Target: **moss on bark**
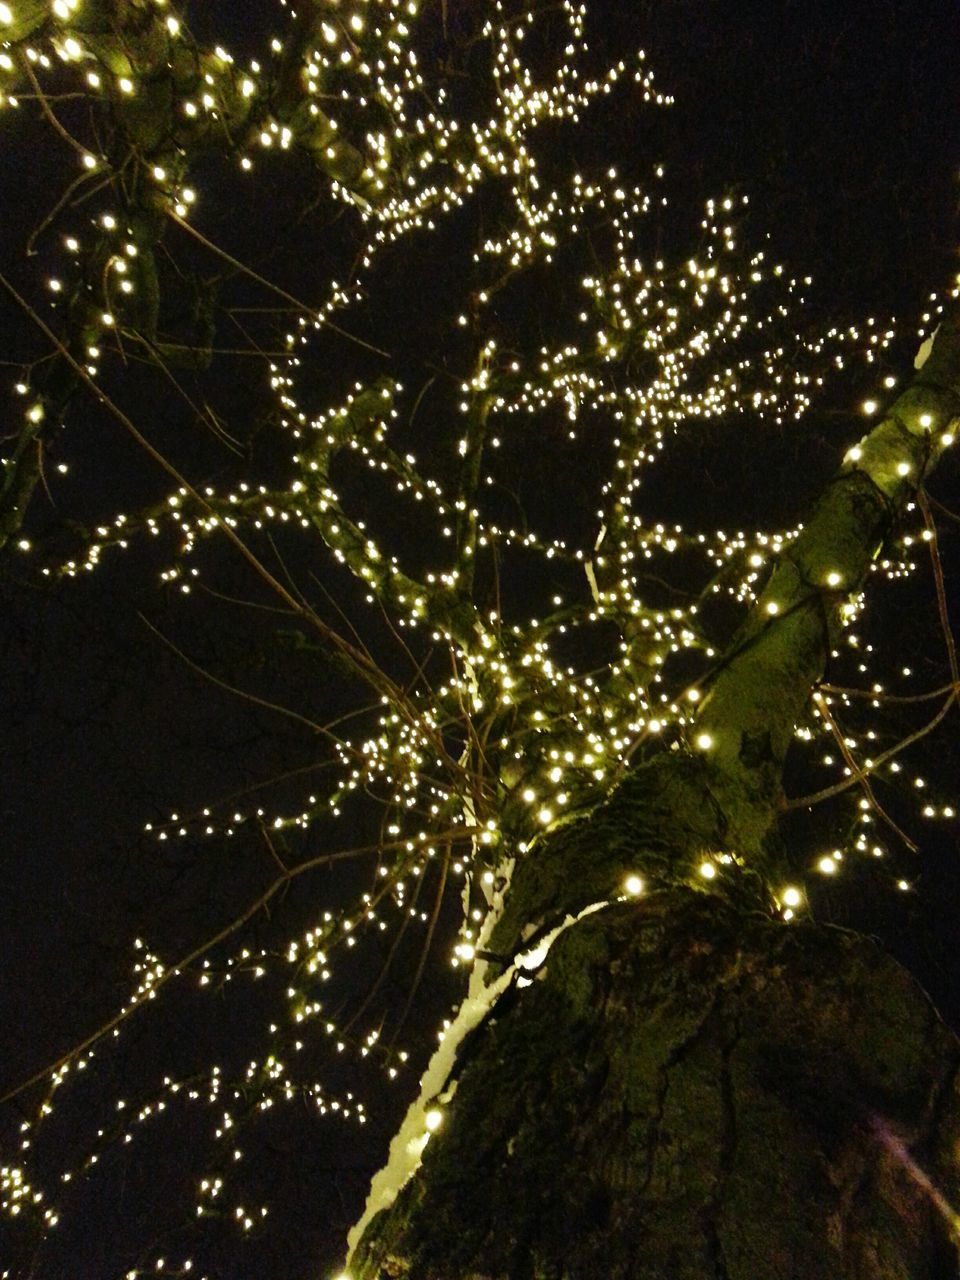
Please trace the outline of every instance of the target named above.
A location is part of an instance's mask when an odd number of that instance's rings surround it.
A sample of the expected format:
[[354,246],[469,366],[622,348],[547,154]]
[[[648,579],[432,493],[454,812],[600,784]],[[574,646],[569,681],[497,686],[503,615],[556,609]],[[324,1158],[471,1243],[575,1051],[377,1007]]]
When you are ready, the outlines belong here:
[[759,913],[746,917],[721,900],[678,888],[586,917],[558,939],[537,982],[507,994],[464,1050],[455,1097],[427,1146],[422,1166],[394,1204],[373,1222],[351,1263],[354,1278],[408,1276],[423,1280],[585,1280],[599,1276],[628,1280],[936,1280],[957,1275],[950,1205],[960,1199],[955,1151],[960,1135],[957,1075],[960,1050],[912,979],[868,939],[812,924],[784,926]]
[[[767,908],[782,868],[775,831],[784,761],[794,728],[838,635],[845,597],[859,589],[883,540],[955,425],[960,383],[960,316],[946,316],[920,375],[848,457],[796,540],[785,548],[759,599],[712,676],[697,724],[698,757],[678,749],[632,771],[596,807],[537,841],[515,873],[491,946],[501,957],[590,904],[614,898],[627,873],[640,872],[654,891],[636,904],[613,903],[561,933],[534,985],[510,990],[464,1048],[445,1125],[428,1143],[422,1165],[391,1207],[373,1220],[352,1260],[356,1277],[409,1276],[422,1280],[785,1280],[937,1280],[956,1275],[959,1115],[956,1079],[960,1049],[909,976],[867,939],[807,923],[786,928]],[[704,856],[724,868],[708,895],[695,870]]]

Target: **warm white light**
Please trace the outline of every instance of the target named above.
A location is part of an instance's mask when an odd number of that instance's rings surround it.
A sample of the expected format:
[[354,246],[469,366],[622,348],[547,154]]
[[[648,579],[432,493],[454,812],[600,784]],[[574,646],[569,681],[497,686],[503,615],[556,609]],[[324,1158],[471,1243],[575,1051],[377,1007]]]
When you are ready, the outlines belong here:
[[633,874],[627,877],[624,884],[626,892],[632,896],[639,896],[643,891],[644,886],[643,881],[638,875]]
[[434,1132],[440,1127],[443,1118],[442,1113],[439,1109],[432,1109],[425,1114],[425,1126],[430,1133]]
[[799,889],[789,885],[782,893],[782,900],[785,905],[789,907],[798,907],[802,901],[802,895]]
[[699,749],[704,750],[708,750],[713,744],[713,738],[709,733],[703,732],[698,735],[696,739],[696,744]]
[[706,861],[699,866],[699,873],[705,880],[711,880],[715,878],[717,874],[716,866],[712,862]]

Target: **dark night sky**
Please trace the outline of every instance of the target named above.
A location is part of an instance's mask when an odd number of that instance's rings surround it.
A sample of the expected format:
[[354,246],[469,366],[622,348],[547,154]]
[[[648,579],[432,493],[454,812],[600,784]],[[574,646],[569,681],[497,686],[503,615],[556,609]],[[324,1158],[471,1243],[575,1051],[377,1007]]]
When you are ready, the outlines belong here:
[[[89,580],[41,590],[18,563],[3,569],[0,642],[5,733],[0,738],[0,837],[5,866],[0,1024],[7,1029],[0,1089],[41,1066],[112,1011],[127,989],[131,938],[142,929],[168,956],[179,952],[262,882],[263,867],[246,857],[231,865],[167,851],[142,838],[143,823],[301,765],[313,747],[308,733],[210,689],[158,643],[138,613],[190,646],[193,655],[317,713],[337,708],[336,684],[300,652],[273,670],[266,623],[238,633],[228,611],[201,625],[153,588],[151,552],[137,550]],[[751,193],[754,233],[770,230],[777,257],[817,278],[820,314],[856,320],[869,313],[916,317],[931,289],[945,289],[957,271],[956,212],[960,144],[957,7],[947,0],[732,0],[609,0],[598,52],[622,53],[643,42],[661,88],[676,94],[677,106],[652,116],[622,109],[586,123],[580,145],[640,172],[662,159],[679,218],[690,226],[703,200],[732,188]],[[395,1114],[387,1108],[358,1142],[356,1126],[335,1124],[305,1133],[296,1121],[277,1127],[264,1158],[264,1179],[287,1213],[294,1242],[266,1241],[243,1253],[213,1246],[207,1265],[224,1280],[300,1280],[337,1261],[340,1231],[355,1218],[366,1175],[377,1162]],[[154,1202],[182,1191],[183,1168],[170,1152],[193,1139],[170,1132],[145,1139],[135,1163],[108,1167],[84,1225],[68,1225],[31,1274],[39,1280],[112,1280],[152,1240]],[[926,850],[931,873],[909,906],[864,888],[871,924],[903,956],[960,1026],[954,918],[960,879],[952,868],[957,840],[942,837]],[[59,511],[37,514],[42,526],[110,507],[113,495],[158,492],[152,468],[105,423],[78,409],[66,448],[83,450],[76,489],[55,487]],[[763,513],[765,500],[804,502],[792,479],[803,461],[811,494],[833,465],[839,438],[826,417],[805,437],[774,440],[744,482],[749,491],[761,474],[779,477],[771,490],[743,495]],[[204,1023],[190,1010],[169,1012],[158,1032],[131,1035],[114,1069],[120,1078],[192,1040],[215,1053],[245,1028],[224,1005]],[[42,200],[16,204],[32,143],[6,115],[0,119],[7,185],[0,235],[3,270],[23,281],[22,241]],[[255,52],[256,13],[271,14],[272,5],[206,5],[201,21],[229,47]],[[280,279],[323,279],[315,242],[308,222],[286,237],[270,265]],[[284,218],[286,194],[277,190],[232,229],[234,252],[252,257]],[[265,405],[263,369],[250,363],[225,375],[216,389],[228,418]],[[1,323],[18,358],[37,344],[6,302]],[[205,199],[212,233],[226,235],[234,210],[219,203],[214,183]],[[61,153],[50,148],[35,176],[44,193],[55,190]],[[219,465],[210,441],[186,445],[198,469]],[[958,489],[954,462],[933,489],[948,506]],[[948,590],[960,569],[956,538],[944,539]],[[707,441],[701,463],[708,472],[723,468],[723,446]],[[904,646],[926,641],[920,625],[901,620]],[[292,895],[288,911],[307,920],[313,903]],[[10,1111],[0,1137],[7,1141],[18,1114]]]

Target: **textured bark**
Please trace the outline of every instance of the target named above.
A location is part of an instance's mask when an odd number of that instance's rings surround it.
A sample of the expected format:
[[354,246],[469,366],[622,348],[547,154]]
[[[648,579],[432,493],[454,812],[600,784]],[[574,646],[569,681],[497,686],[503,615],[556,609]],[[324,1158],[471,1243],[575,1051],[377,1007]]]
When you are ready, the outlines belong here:
[[[838,635],[845,599],[860,589],[884,539],[956,430],[960,405],[960,319],[947,316],[918,375],[846,459],[796,540],[785,549],[758,600],[709,682],[697,726],[699,754],[677,747],[634,769],[593,811],[537,840],[515,872],[491,946],[507,962],[538,936],[597,901],[610,904],[561,933],[534,984],[508,990],[462,1050],[443,1126],[428,1142],[422,1163],[391,1207],[372,1220],[350,1262],[355,1280],[394,1276],[441,1280],[942,1280],[956,1276],[960,1100],[956,1082],[960,1049],[911,978],[868,939],[806,922],[785,925],[771,908],[787,866],[775,832],[784,761],[793,731]],[[650,893],[635,903],[617,902],[618,889],[631,871],[642,875]],[[706,894],[696,868],[707,857],[718,871]]]
[[423,1280],[786,1280],[944,1280],[957,1274],[952,1205],[960,1199],[956,1153],[960,1133],[957,1078],[960,1048],[911,978],[868,940],[830,927],[779,924],[760,912],[748,917],[714,896],[678,888],[592,914],[560,936],[536,982],[508,993],[465,1048],[454,1097],[419,1169],[392,1207],[374,1220],[351,1264],[352,1277],[408,1276]]

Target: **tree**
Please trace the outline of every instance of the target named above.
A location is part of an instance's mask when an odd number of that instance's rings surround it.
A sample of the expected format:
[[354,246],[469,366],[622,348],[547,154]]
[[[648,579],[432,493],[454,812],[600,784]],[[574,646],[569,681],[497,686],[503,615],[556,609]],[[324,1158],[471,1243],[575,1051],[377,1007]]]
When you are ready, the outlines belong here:
[[[324,1114],[358,1109],[342,1054],[398,1072],[404,1028],[453,993],[456,1007],[412,1101],[350,1241],[351,1276],[934,1277],[955,1269],[958,1046],[914,981],[867,936],[817,922],[831,879],[871,860],[881,881],[907,886],[914,804],[888,791],[906,759],[940,741],[960,687],[929,477],[953,442],[960,391],[960,318],[944,298],[925,314],[922,348],[887,324],[836,325],[810,307],[807,284],[755,247],[742,193],[708,198],[695,223],[664,209],[664,169],[632,152],[613,162],[608,137],[649,138],[645,115],[668,107],[642,57],[611,56],[613,13],[557,6],[308,3],[245,71],[216,34],[151,0],[0,4],[6,101],[20,130],[76,152],[78,175],[64,183],[61,151],[43,170],[52,199],[26,240],[43,262],[53,308],[38,301],[34,264],[3,284],[22,316],[22,413],[5,466],[0,527],[21,572],[48,579],[159,574],[168,599],[151,638],[202,687],[297,723],[305,790],[288,769],[265,801],[229,798],[148,825],[151,841],[244,856],[229,900],[180,943],[137,942],[136,989],[123,1005],[6,1093],[31,1100],[17,1156],[4,1167],[4,1207],[48,1235],[59,1223],[58,1197],[36,1179],[83,1181],[153,1121],[207,1101],[214,1125],[184,1200],[202,1269],[237,1265],[209,1244],[225,1221],[243,1235],[263,1229],[234,1161],[290,1101]],[[789,509],[751,534],[707,531],[691,498],[649,491],[673,456],[682,489],[714,436],[732,453],[758,424],[782,442],[790,424],[811,454],[833,404],[843,406],[843,443],[821,484],[790,495]],[[926,543],[937,677],[891,694],[859,637],[867,600],[904,575]],[[225,1067],[199,1063],[180,1021],[173,1067],[132,1041],[137,1083],[113,1093],[110,1060],[151,1015],[199,1020],[193,989],[227,992],[263,985]],[[108,424],[141,452],[109,446],[109,485],[87,480],[63,520],[38,509],[53,457],[86,462]],[[269,372],[269,387],[235,386],[220,367],[238,351]],[[153,1237],[130,1273],[185,1273]],[[72,1095],[80,1115],[60,1163],[56,1125]],[[865,392],[866,434],[848,405]],[[437,987],[419,990],[437,954]]]

